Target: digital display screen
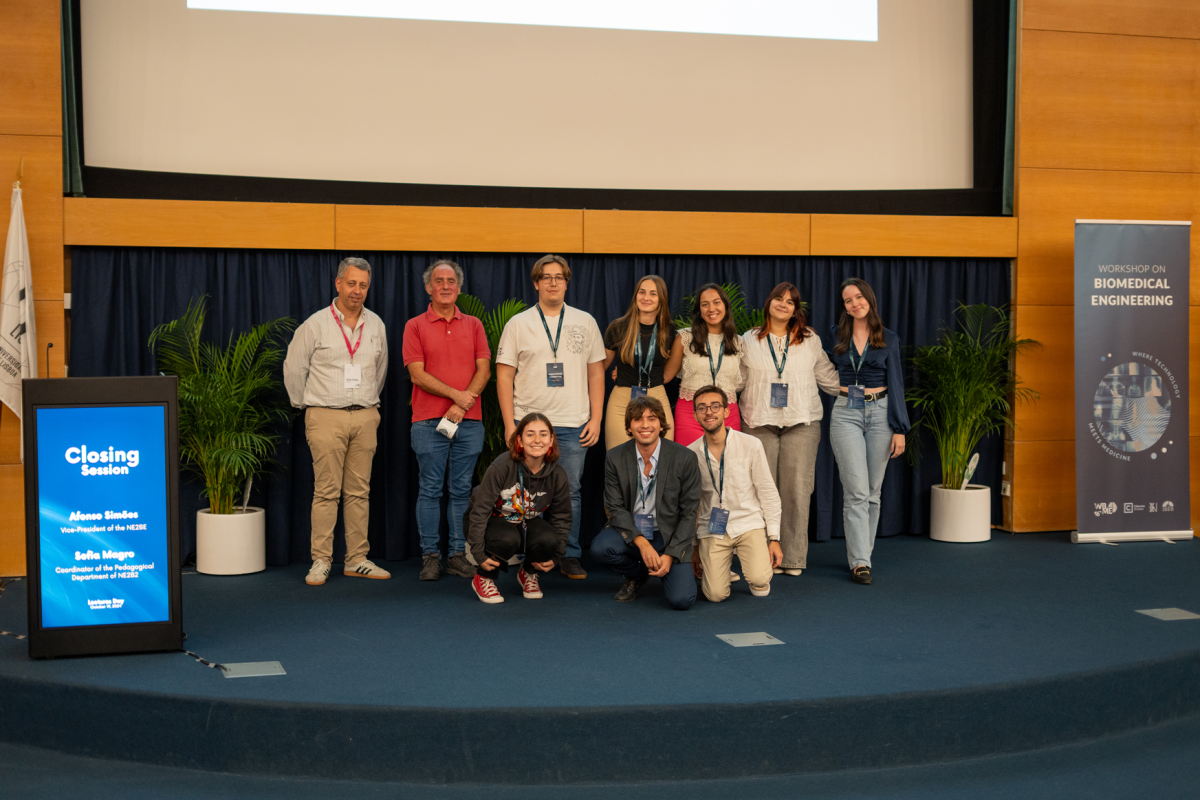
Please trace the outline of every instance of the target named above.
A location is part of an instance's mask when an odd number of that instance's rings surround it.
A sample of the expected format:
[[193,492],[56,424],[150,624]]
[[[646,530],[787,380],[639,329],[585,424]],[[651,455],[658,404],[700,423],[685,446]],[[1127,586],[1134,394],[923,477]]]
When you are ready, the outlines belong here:
[[59,408],[37,408],[37,464],[42,628],[53,628],[169,621],[170,615],[168,548],[166,436],[166,407],[157,405]]

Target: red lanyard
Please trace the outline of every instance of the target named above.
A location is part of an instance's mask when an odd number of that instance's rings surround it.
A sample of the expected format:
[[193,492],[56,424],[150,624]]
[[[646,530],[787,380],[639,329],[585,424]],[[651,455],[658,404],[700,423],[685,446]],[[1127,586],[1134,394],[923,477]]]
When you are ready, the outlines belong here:
[[365,328],[365,319],[359,328],[359,332],[357,340],[353,346],[351,346],[348,336],[346,335],[342,321],[338,316],[335,309],[335,301],[331,303],[330,308],[336,322],[339,330],[342,334],[349,352],[352,364],[355,355],[361,343],[363,329]]

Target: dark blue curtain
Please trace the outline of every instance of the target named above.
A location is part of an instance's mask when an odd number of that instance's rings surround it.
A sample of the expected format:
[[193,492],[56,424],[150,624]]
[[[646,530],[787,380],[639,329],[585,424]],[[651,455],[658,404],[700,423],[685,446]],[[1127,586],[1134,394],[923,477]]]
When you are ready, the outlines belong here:
[[[511,296],[533,303],[535,295],[527,274],[538,254],[427,253],[162,249],[77,247],[72,250],[71,376],[154,375],[154,361],[146,343],[152,328],[178,316],[195,296],[209,295],[208,335],[220,340],[253,324],[288,315],[301,320],[330,303],[337,262],[347,254],[368,258],[374,269],[367,305],[388,325],[391,357],[372,481],[370,540],[372,557],[395,561],[419,553],[415,523],[416,465],[409,443],[411,385],[402,363],[400,340],[405,322],[428,305],[420,276],[433,258],[453,257],[466,270],[465,290],[480,297],[488,308]],[[899,334],[905,347],[932,342],[960,303],[1006,304],[1009,300],[1009,261],[1002,259],[926,259],[896,258],[611,256],[569,255],[573,276],[567,302],[593,314],[602,328],[627,310],[636,280],[649,273],[662,276],[670,289],[672,306],[705,281],[740,283],[749,302],[759,306],[777,282],[794,282],[810,305],[811,325],[825,335],[839,312],[837,287],[846,277],[863,277],[876,291],[884,324]],[[299,416],[277,456],[281,467],[254,488],[252,503],[267,508],[269,564],[309,560],[309,509],[313,484],[311,460]],[[929,487],[941,481],[937,455],[927,443],[921,462],[893,461],[884,485],[879,536],[928,533]],[[842,536],[840,483],[828,441],[829,398],[824,398],[826,409],[809,537],[816,541]],[[585,546],[604,520],[600,492],[604,450],[598,445],[588,455],[584,483],[582,538]],[[976,481],[993,487],[993,519],[999,522],[1002,441],[984,441]],[[194,511],[202,506],[199,484],[188,481],[181,492],[183,554],[194,553]]]

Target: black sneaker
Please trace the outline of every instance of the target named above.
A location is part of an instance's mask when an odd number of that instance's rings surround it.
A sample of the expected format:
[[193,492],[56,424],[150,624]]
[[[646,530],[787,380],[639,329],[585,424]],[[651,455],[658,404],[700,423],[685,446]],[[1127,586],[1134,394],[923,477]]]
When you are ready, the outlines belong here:
[[420,580],[425,581],[434,581],[439,580],[441,572],[440,554],[436,553],[430,553],[424,555],[423,565],[419,575]]
[[582,580],[587,578],[587,573],[582,567],[578,558],[570,557],[564,557],[559,564],[560,572],[568,578],[574,580]]
[[466,578],[473,578],[476,573],[476,568],[469,563],[464,553],[460,553],[451,556],[447,562],[445,573]]
[[639,590],[647,581],[649,577],[643,577],[639,578],[626,578],[622,586],[614,596],[618,602],[630,602],[636,599]]
[[870,566],[860,565],[852,570],[851,576],[851,580],[856,583],[862,585],[868,585],[872,584],[872,579]]

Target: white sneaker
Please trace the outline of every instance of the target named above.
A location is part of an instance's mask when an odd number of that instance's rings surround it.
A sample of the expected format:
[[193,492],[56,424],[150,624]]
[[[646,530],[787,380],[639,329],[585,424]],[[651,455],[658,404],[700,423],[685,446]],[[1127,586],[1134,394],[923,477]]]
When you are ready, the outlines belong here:
[[306,584],[314,586],[323,585],[330,573],[331,567],[330,562],[320,559],[316,559],[313,564],[305,579]]
[[741,580],[741,576],[735,571],[731,570],[729,579],[731,583]]
[[764,588],[760,589],[750,585],[750,591],[753,596],[760,597],[764,597],[770,594],[770,586],[769,584]]
[[778,567],[774,567],[772,571],[776,575],[785,573],[783,569]]
[[372,579],[391,579],[391,573],[379,567],[369,560],[365,560],[353,566],[346,565],[343,574],[347,576],[362,577]]
[[800,576],[802,573],[802,569],[796,568],[788,568],[783,570],[783,574],[790,576]]

